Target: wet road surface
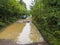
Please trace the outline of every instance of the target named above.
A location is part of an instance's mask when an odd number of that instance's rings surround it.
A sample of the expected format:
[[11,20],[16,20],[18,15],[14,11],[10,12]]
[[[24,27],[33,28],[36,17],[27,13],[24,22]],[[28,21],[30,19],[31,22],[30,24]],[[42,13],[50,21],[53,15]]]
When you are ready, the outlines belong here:
[[[13,25],[9,26],[3,32],[0,33],[0,39],[6,39],[6,40],[0,40],[0,45],[9,45],[9,44],[12,45],[13,44],[13,45],[18,45],[19,44],[19,45],[48,45],[43,38],[42,36],[37,29],[32,23],[28,21],[28,22],[22,23],[20,24],[20,21],[18,21],[18,23],[14,23]],[[14,40],[11,42],[11,41],[8,41],[8,40]],[[8,42],[10,42],[8,43]],[[13,43],[12,42],[13,42]],[[15,43],[14,42],[15,42]],[[13,43],[14,43],[14,44]],[[16,44],[17,43],[17,44]]]

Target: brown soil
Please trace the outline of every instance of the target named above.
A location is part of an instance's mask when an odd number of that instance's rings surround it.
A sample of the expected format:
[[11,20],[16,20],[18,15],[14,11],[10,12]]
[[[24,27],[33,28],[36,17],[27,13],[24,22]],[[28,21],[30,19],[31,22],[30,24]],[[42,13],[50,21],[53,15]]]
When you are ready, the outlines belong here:
[[17,44],[14,42],[10,40],[2,40],[1,38],[0,43],[0,45],[48,45],[48,43],[44,42],[35,43],[27,44]]

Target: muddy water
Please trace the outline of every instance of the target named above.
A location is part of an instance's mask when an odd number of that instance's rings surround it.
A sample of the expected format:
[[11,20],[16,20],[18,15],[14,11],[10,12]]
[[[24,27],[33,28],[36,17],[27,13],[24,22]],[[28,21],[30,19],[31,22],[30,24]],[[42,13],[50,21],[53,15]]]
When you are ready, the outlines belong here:
[[16,39],[19,34],[20,33],[21,33],[23,28],[25,25],[25,23],[19,24],[21,23],[16,23],[12,24],[5,28],[4,29],[1,33],[0,31],[0,39],[5,39],[16,40]]
[[31,28],[30,23],[26,23],[25,27],[23,29],[22,33],[18,36],[17,43],[20,44],[25,44],[32,43],[32,40],[30,38]]
[[20,44],[27,44],[37,42],[43,42],[45,40],[43,38],[38,31],[34,25],[30,23],[26,23],[25,28],[24,26],[23,30],[19,35],[17,39],[17,43]]
[[30,38],[31,38],[33,42],[44,42],[44,40],[42,36],[38,30],[35,26],[35,25],[31,23],[31,31]]
[[43,38],[36,28],[33,24],[29,22],[30,23],[21,23],[20,25],[20,21],[19,23],[15,23],[5,28],[0,34],[0,39],[9,39],[14,41],[19,44],[25,44],[37,42],[43,42],[45,40]]

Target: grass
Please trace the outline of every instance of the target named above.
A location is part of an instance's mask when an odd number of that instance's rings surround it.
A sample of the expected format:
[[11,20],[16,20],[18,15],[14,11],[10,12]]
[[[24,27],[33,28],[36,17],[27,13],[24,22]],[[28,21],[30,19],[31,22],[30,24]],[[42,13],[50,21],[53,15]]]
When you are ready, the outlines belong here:
[[20,34],[18,33],[21,33],[23,28],[25,25],[25,23],[21,24],[23,23],[19,24],[21,23],[15,23],[7,27],[1,32],[0,33],[0,39],[7,39],[15,41],[16,40],[18,35]]

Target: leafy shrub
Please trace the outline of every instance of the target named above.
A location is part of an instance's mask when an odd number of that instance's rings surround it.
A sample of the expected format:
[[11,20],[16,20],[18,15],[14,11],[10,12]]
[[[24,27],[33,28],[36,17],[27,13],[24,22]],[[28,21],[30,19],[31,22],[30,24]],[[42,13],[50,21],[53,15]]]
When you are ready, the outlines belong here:
[[5,25],[5,23],[1,22],[0,23],[0,27],[4,27]]

